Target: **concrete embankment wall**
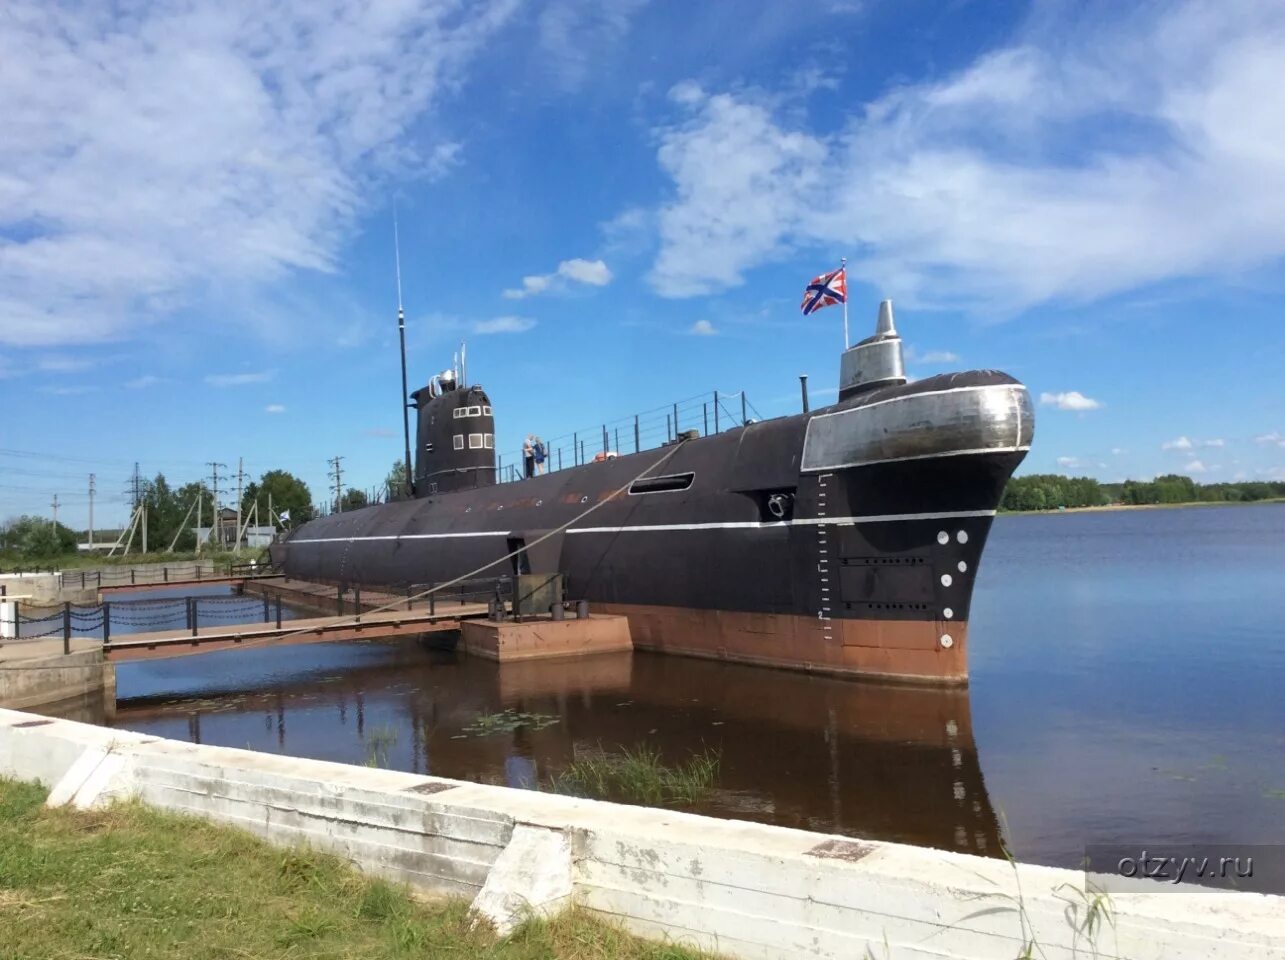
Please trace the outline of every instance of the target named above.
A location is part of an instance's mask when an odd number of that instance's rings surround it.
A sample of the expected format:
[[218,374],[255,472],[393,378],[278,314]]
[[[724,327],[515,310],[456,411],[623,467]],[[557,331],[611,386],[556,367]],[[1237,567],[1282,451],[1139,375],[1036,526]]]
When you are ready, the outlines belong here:
[[0,582],[10,596],[27,596],[30,603],[43,605],[66,602],[81,603],[97,603],[97,591],[104,587],[117,587],[131,585],[145,585],[212,577],[218,573],[215,562],[209,561],[177,560],[172,563],[159,564],[113,565],[100,568],[80,568],[48,573],[0,574]]
[[775,827],[486,786],[426,776],[184,743],[0,710],[0,774],[52,784],[50,802],[92,806],[117,797],[137,796],[153,805],[243,827],[278,843],[304,842],[345,855],[361,867],[426,889],[472,897],[475,909],[505,928],[529,910],[546,914],[576,902],[633,930],[745,958],[821,957],[920,960],[1013,958],[1034,938],[1037,956],[1059,960],[1090,956],[1153,960],[1285,960],[1285,899],[1233,892],[1114,894],[1115,925],[1088,934],[1081,873],[888,843],[861,841]]
[[8,643],[0,649],[0,707],[20,710],[91,697],[101,697],[109,715],[114,715],[115,695],[115,665],[105,660],[101,644],[94,640],[73,639],[70,653],[64,654],[62,639]]
[[97,589],[91,576],[88,587],[81,588],[78,574],[74,582],[64,584],[62,574],[58,573],[40,574],[0,574],[0,583],[7,597],[20,598],[19,602],[25,605],[50,606],[66,602],[89,604],[97,601]]

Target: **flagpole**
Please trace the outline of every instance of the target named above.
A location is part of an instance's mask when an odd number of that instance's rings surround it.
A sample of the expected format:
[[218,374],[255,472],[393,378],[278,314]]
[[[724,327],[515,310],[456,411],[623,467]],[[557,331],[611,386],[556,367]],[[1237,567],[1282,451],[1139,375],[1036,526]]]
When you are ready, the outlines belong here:
[[849,347],[848,303],[846,276],[846,257],[841,258],[841,269],[844,275],[844,287],[845,293],[843,303],[843,312],[844,334],[845,352]]

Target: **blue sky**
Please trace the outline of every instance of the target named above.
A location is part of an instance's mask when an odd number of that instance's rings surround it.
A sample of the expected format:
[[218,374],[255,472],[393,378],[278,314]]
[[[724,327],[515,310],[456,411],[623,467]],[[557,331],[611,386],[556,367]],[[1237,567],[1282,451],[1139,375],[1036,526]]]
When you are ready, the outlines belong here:
[[998,367],[1026,381],[1040,405],[1035,445],[1023,468],[1119,479],[1182,471],[1205,481],[1285,477],[1282,298],[1285,288],[1285,8],[1269,2],[1098,3],[842,2],[740,4],[581,0],[386,3],[364,10],[336,0],[102,5],[9,0],[0,22],[0,516],[47,512],[58,492],[66,522],[84,524],[87,473],[98,474],[100,525],[124,519],[123,484],[134,462],[179,484],[207,473],[206,461],[295,471],[321,495],[330,457],[341,454],[352,485],[377,485],[400,452],[392,212],[399,216],[413,390],[467,340],[470,373],[494,398],[500,450],[515,451],[528,431],[552,436],[710,390],[744,390],[764,417],[797,411],[797,375],[809,373],[815,403],[833,398],[842,341],[840,310],[798,315],[800,289],[815,274],[849,258],[853,339],[872,329],[879,299],[892,297],[915,377],[951,369]]

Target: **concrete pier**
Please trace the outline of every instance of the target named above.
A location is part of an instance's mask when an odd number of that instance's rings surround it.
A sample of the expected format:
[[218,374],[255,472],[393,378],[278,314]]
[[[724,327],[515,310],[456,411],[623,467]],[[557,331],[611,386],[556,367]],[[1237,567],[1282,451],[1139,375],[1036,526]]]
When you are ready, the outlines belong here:
[[626,651],[632,651],[633,647],[627,618],[620,616],[594,615],[588,617],[559,620],[549,618],[515,621],[476,620],[461,622],[461,643],[469,654],[500,662],[549,658],[560,658]]
[[62,702],[87,697],[101,696],[109,716],[114,715],[115,699],[115,667],[104,658],[101,641],[76,638],[70,642],[70,653],[65,653],[62,638],[46,638],[38,640],[13,642],[0,645],[0,707],[15,709],[38,709]]
[[1029,955],[1061,960],[1093,956],[1147,960],[1285,960],[1285,897],[1213,891],[1186,893],[1138,879],[1112,885],[1112,924],[1087,924],[1088,892],[1084,873],[917,847],[471,783],[435,777],[179,742],[0,709],[0,775],[43,782],[52,788],[50,802],[95,808],[117,798],[136,797],[151,805],[241,827],[283,846],[305,842],[348,858],[361,868],[429,891],[468,897],[478,914],[505,930],[527,914],[548,914],[575,904],[646,936],[668,939],[748,960],[875,957],[893,960],[981,960]]

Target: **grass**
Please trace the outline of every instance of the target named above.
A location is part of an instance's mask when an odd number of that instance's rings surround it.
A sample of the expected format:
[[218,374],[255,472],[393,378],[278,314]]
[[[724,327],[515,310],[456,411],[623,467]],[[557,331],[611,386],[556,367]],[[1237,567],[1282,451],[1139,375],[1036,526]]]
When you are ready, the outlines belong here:
[[687,762],[674,766],[665,765],[658,749],[644,744],[615,753],[602,752],[577,758],[552,781],[553,791],[583,797],[654,806],[669,805],[689,805],[699,802],[713,786],[719,769],[720,757],[716,752],[706,752],[692,756]]
[[391,749],[397,744],[398,738],[396,730],[390,726],[383,726],[372,729],[367,737],[367,744],[368,752],[365,765],[369,767],[388,767]]
[[576,910],[550,922],[532,921],[501,941],[485,930],[470,929],[466,903],[460,900],[418,901],[403,887],[362,875],[338,858],[305,850],[274,848],[241,831],[125,802],[94,813],[44,809],[44,788],[0,779],[0,960],[95,958],[99,960],[180,957],[184,960],[234,960],[238,958],[402,958],[447,957],[519,960],[622,958],[626,960],[681,960],[697,956],[673,945],[639,940]]

